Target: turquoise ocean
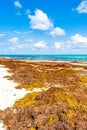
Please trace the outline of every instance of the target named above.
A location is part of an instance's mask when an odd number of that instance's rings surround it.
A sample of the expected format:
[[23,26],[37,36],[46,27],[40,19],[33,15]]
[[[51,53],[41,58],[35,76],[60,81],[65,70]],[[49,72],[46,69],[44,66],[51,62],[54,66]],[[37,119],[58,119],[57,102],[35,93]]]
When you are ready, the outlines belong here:
[[13,59],[24,60],[22,59],[26,60],[26,59],[30,61],[30,60],[33,61],[31,60],[36,61],[62,61],[67,62],[65,61],[72,62],[87,62],[87,55],[61,55],[57,54],[59,55],[55,54],[57,55],[51,54],[46,54],[48,55],[44,54],[46,55],[0,55],[1,58]]

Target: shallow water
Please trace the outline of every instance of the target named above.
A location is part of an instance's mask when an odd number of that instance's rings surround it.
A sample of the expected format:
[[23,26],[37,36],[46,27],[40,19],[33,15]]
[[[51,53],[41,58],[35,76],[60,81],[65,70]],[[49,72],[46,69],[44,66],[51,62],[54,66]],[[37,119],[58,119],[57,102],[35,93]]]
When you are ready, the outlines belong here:
[[87,62],[87,55],[66,55],[52,54],[45,54],[41,55],[43,54],[39,55],[41,54],[36,55],[32,54],[34,55],[0,55],[0,57],[8,59],[17,59],[21,60],[22,59],[26,59],[30,61],[34,60],[35,61],[68,61],[72,62],[77,61],[84,62],[82,61]]

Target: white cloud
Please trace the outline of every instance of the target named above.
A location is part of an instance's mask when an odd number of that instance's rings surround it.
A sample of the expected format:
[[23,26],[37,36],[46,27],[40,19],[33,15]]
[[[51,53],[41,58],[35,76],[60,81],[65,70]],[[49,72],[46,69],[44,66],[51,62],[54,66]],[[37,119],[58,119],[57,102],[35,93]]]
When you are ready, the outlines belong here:
[[57,27],[53,29],[49,34],[54,37],[57,36],[61,36],[65,35],[65,30],[61,28]]
[[8,42],[13,43],[17,43],[18,42],[18,38],[16,37],[14,37],[10,39],[9,38]]
[[26,15],[29,15],[30,14],[30,10],[28,8],[25,12]]
[[71,36],[71,42],[75,44],[80,43],[87,43],[87,37],[85,37],[79,34],[75,34],[74,36]]
[[30,43],[34,41],[32,38],[26,38],[25,40],[26,42],[30,42]]
[[20,34],[22,33],[16,30],[14,30],[14,33],[19,34]]
[[12,46],[11,45],[8,49],[12,52],[15,52],[16,48]]
[[19,11],[15,13],[15,15],[20,16],[21,16],[21,13]]
[[87,0],[83,0],[78,6],[76,9],[79,13],[87,13]]
[[12,44],[11,47],[10,45],[8,49],[12,51],[13,52],[17,51],[15,50],[20,50],[24,49],[24,50],[31,47],[30,46],[30,45],[26,43],[25,44],[21,43],[22,44]]
[[32,46],[35,48],[42,49],[46,49],[47,47],[46,43],[44,41],[40,41],[36,43]]
[[56,49],[60,49],[64,43],[62,42],[56,42],[55,41],[54,46]]
[[48,17],[47,14],[42,11],[43,10],[36,9],[35,11],[35,15],[28,15],[29,20],[30,18],[31,28],[33,29],[44,30],[48,30],[53,27],[53,23],[51,21]]
[[[57,27],[55,28],[53,23],[47,15],[47,14],[42,11],[43,10],[36,9],[35,11],[35,15],[31,15],[29,14],[28,17],[30,20],[30,25],[32,29],[41,30],[45,31],[48,30],[50,31],[49,34],[54,37],[57,36],[61,36],[65,35],[65,30],[59,27]],[[29,12],[30,14],[30,11],[26,10]]]
[[22,8],[22,4],[18,1],[15,1],[14,4],[16,7],[21,8]]
[[25,47],[25,45],[23,44],[19,45],[11,46],[8,48],[13,52],[14,52],[18,49],[21,49]]
[[3,38],[5,35],[6,34],[0,34],[0,38]]

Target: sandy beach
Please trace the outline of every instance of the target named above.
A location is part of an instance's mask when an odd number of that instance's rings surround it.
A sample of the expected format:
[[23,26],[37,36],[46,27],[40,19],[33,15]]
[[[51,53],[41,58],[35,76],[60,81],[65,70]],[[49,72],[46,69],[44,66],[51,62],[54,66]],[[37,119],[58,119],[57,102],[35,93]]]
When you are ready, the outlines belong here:
[[[11,76],[12,74],[7,71],[10,70],[3,65],[0,65],[0,110],[4,110],[9,107],[12,107],[15,102],[16,101],[24,97],[27,93],[40,92],[43,90],[46,90],[44,88],[40,89],[41,88],[37,89],[39,88],[35,88],[31,91],[27,91],[23,88],[21,89],[17,89],[14,87],[18,86],[18,83],[16,82],[12,82],[14,81],[9,80],[6,78],[4,77],[7,76]],[[0,130],[6,130],[6,128],[3,124],[3,121],[0,121]]]
[[21,88],[23,89],[18,89],[14,88],[19,84],[17,83],[12,81],[5,78],[3,77],[7,76],[11,76],[10,72],[9,74],[8,71],[10,69],[3,67],[5,66],[1,66],[0,64],[0,100],[1,98],[0,103],[0,110],[3,110],[7,108],[8,107],[12,107],[14,103],[14,102],[23,97],[28,93],[25,89]]
[[[17,101],[19,99],[24,97],[28,92],[24,89],[22,88],[23,89],[18,89],[14,88],[19,84],[17,83],[12,81],[5,78],[3,77],[7,76],[11,76],[10,72],[9,74],[8,71],[9,69],[5,67],[2,65],[0,65],[0,110],[3,110],[7,108],[8,107],[12,107],[16,100]],[[6,128],[3,128],[3,122],[0,122],[0,130],[6,130]]]
[[[66,63],[60,62],[26,62],[22,60],[21,61],[17,60],[12,60],[0,59],[0,100],[1,98],[0,105],[0,130],[42,130],[40,129],[46,130],[50,129],[51,130],[61,129],[72,130],[79,129],[86,130],[87,128],[87,68],[86,63],[81,63],[71,64],[67,62]],[[3,124],[5,124],[5,127],[3,127]]]

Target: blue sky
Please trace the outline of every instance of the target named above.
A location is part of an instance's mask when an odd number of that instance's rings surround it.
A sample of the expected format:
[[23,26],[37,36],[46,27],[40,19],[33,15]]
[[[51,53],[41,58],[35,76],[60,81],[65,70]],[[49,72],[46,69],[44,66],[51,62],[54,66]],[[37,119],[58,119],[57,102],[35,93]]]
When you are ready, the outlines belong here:
[[87,54],[87,0],[36,0],[9,0],[7,1],[4,0],[0,1],[0,54]]

